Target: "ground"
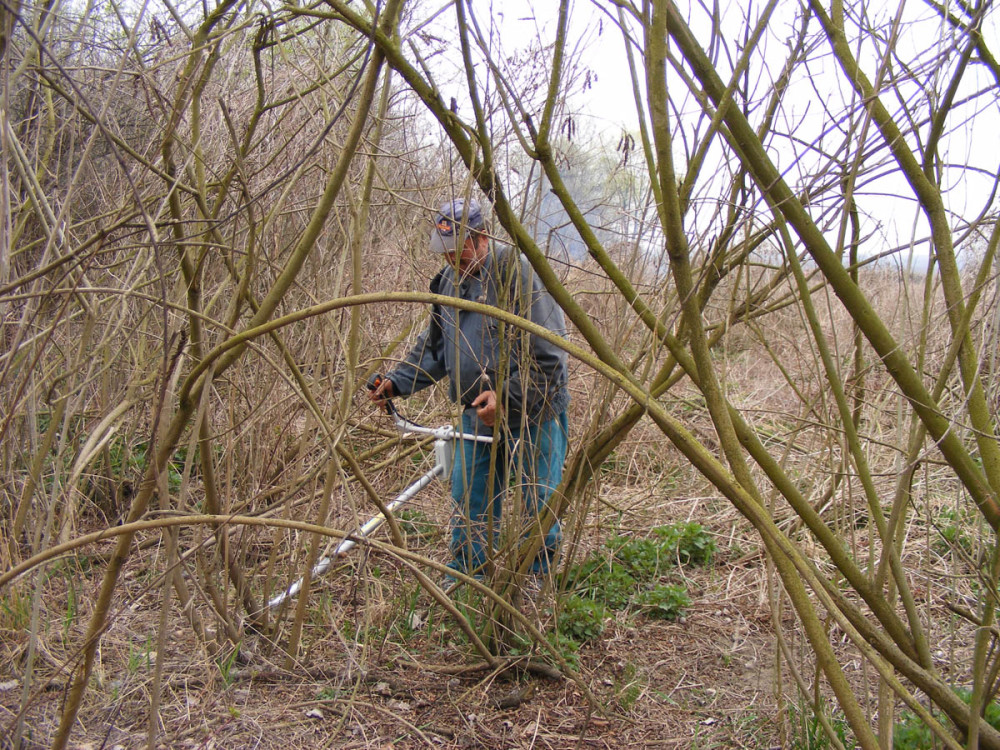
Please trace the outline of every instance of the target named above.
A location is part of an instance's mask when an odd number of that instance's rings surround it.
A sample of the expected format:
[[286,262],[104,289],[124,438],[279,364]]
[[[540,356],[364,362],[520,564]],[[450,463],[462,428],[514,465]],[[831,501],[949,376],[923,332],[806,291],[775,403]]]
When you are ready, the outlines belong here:
[[[577,674],[561,674],[508,648],[499,667],[489,668],[452,620],[400,562],[359,549],[333,567],[315,585],[307,600],[301,651],[292,663],[285,653],[294,611],[278,612],[279,629],[268,634],[245,620],[238,652],[223,638],[200,642],[174,596],[163,613],[163,540],[151,534],[138,540],[125,568],[70,746],[82,749],[146,747],[157,664],[161,669],[157,748],[589,748],[827,748],[797,693],[787,660],[791,657],[812,690],[811,654],[787,606],[772,605],[767,565],[753,533],[728,503],[701,486],[670,474],[671,493],[628,484],[612,474],[603,476],[598,505],[575,530],[567,523],[567,537],[578,537],[583,557],[614,534],[642,536],[663,521],[699,521],[713,537],[717,550],[709,565],[673,567],[664,580],[685,587],[692,603],[678,620],[658,620],[635,611],[612,612],[601,635],[582,644],[575,656],[565,649]],[[30,586],[5,591],[0,617],[0,728],[11,737],[24,704],[23,748],[49,748],[67,691],[68,669],[75,663],[110,540],[74,557],[49,563],[37,614],[31,610]],[[443,489],[415,501],[404,527],[410,549],[444,561],[447,495]],[[920,603],[929,618],[937,618],[942,670],[971,642],[971,631],[945,610],[940,596],[926,593]],[[551,579],[538,591],[528,590],[520,602],[520,611],[540,630],[551,630],[555,597]],[[875,677],[834,627],[829,636],[859,697]],[[195,591],[205,629],[212,635],[219,625],[212,608],[237,611],[222,589]],[[462,613],[483,634],[482,599],[462,588],[452,594]],[[266,565],[271,531],[240,549]],[[780,617],[784,659],[777,659],[774,617]],[[30,659],[34,676],[26,703],[21,690]],[[185,562],[188,581],[202,562],[194,555]],[[35,653],[30,653],[27,631],[40,633]],[[166,623],[161,655],[156,644],[161,621]],[[863,526],[855,543],[864,548]]]
[[[312,592],[299,661],[289,667],[280,648],[288,628],[274,642],[249,627],[239,652],[209,653],[172,603],[164,651],[158,747],[260,747],[398,748],[749,747],[780,747],[774,680],[775,658],[762,559],[729,525],[704,519],[719,541],[712,564],[675,571],[672,580],[684,582],[693,602],[677,621],[654,620],[637,613],[614,613],[601,637],[583,644],[576,656],[580,681],[525,668],[524,660],[508,659],[500,669],[490,669],[470,648],[461,634],[403,567],[357,555],[329,572]],[[160,584],[150,585],[158,548],[150,545],[130,558],[116,612],[104,637],[72,746],[83,748],[128,748],[146,745],[160,612]],[[84,587],[96,588],[99,578],[92,574],[81,585],[77,617],[50,620],[34,665],[36,676],[45,675],[44,688],[32,694],[25,717],[27,747],[48,747],[65,696],[67,675],[60,667],[81,637],[87,608]],[[27,641],[22,632],[4,637],[0,701],[2,723],[11,730],[19,707]],[[551,623],[552,591],[548,585],[524,598],[521,609],[542,628]],[[706,505],[704,499],[670,501],[669,517],[685,518]],[[474,622],[478,598],[458,592],[455,597]],[[420,542],[433,551],[442,539],[433,533]],[[65,588],[68,577],[50,574],[50,585]],[[598,700],[591,706],[582,685]]]

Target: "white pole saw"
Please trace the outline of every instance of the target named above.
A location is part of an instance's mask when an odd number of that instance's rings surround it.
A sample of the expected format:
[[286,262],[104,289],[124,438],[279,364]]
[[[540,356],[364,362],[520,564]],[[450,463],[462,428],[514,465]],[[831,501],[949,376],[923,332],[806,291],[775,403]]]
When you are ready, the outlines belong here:
[[[451,425],[434,428],[422,426],[408,420],[399,413],[390,399],[386,399],[384,405],[387,413],[392,416],[401,438],[412,438],[424,435],[435,437],[434,448],[435,464],[432,469],[408,486],[385,507],[392,514],[438,477],[444,479],[450,476],[453,462],[453,441],[464,440],[486,443],[493,443],[492,436],[471,434],[458,431]],[[339,544],[331,557],[325,557],[318,561],[311,571],[311,577],[315,579],[327,572],[335,559],[343,557],[361,541],[367,538],[385,522],[385,515],[380,512]],[[302,587],[304,578],[300,578],[281,593],[269,600],[268,608],[274,608],[298,594]],[[382,375],[376,375],[367,383],[369,390],[375,390],[382,383]]]

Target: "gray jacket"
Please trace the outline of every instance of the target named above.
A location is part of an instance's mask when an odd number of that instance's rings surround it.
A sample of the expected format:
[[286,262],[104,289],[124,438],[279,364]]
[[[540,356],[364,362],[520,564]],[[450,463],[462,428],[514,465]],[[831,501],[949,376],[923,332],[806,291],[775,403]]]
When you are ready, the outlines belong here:
[[[482,314],[434,304],[432,308],[430,322],[402,362],[387,375],[396,394],[405,398],[446,376],[450,377],[449,397],[467,408],[480,393],[491,390],[501,393],[508,422],[514,424],[522,415],[534,422],[555,417],[569,405],[567,355],[565,351],[541,338]],[[432,293],[483,303],[518,314],[562,336],[567,334],[562,311],[544,288],[527,261],[506,247],[498,247],[490,254],[479,272],[457,280],[454,266],[445,266],[429,284]]]

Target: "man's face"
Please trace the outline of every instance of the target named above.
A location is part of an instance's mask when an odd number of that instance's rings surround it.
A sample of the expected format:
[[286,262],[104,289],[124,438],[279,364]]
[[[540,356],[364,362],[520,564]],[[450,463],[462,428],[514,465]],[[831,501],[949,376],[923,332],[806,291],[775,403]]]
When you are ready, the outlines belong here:
[[489,253],[489,242],[487,237],[480,235],[475,239],[471,236],[467,236],[460,256],[453,252],[444,253],[448,263],[452,268],[457,264],[460,272],[464,275],[478,271],[483,265]]

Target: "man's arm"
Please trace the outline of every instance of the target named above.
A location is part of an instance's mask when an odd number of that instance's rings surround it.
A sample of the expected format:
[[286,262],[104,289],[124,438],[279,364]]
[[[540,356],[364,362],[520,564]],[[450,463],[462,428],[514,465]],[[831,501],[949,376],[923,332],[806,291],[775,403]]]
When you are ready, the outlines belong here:
[[390,389],[393,396],[407,397],[431,385],[446,375],[443,353],[442,338],[438,312],[436,306],[432,310],[428,326],[419,336],[402,362],[385,375],[389,383],[385,388]]

